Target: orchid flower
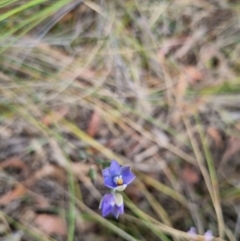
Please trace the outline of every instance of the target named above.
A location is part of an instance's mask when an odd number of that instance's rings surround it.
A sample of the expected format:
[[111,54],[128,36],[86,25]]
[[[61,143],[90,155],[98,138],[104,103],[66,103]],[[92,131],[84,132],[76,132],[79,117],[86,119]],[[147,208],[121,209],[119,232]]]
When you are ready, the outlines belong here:
[[211,230],[207,230],[204,235],[204,240],[206,241],[210,241],[214,238],[213,234]]
[[103,170],[102,172],[105,186],[106,186],[117,191],[123,191],[129,183],[131,183],[135,178],[135,176],[131,171],[129,166],[120,166],[114,159],[111,163],[110,167]]
[[[191,240],[196,241],[197,239],[197,234],[196,229],[195,227],[191,227],[189,231],[187,231],[187,234],[190,236]],[[214,237],[213,234],[214,233],[210,230],[207,230],[204,235],[204,241],[212,241]]]
[[109,194],[105,194],[102,199],[100,203],[99,209],[102,209],[102,216],[104,217],[111,213],[118,219],[119,215],[124,213],[124,207],[123,198],[121,194],[119,193],[113,193]]

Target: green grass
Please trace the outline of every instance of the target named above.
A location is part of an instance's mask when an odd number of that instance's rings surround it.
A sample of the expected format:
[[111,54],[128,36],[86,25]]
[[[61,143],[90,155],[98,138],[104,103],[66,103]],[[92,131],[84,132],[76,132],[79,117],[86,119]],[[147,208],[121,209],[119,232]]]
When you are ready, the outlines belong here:
[[[80,2],[68,0],[53,1],[47,0],[18,1],[6,0],[0,2],[2,10],[0,17],[1,31],[0,44],[0,140],[4,139],[0,161],[12,156],[3,156],[14,147],[8,144],[25,137],[28,144],[16,153],[29,165],[29,177],[39,168],[53,161],[55,165],[65,170],[67,185],[63,187],[53,178],[56,184],[67,197],[64,201],[60,200],[56,208],[64,210],[68,228],[67,240],[72,241],[80,238],[77,234],[86,235],[93,234],[96,238],[110,240],[152,240],[175,241],[189,239],[186,232],[191,226],[195,226],[202,232],[212,228],[214,235],[227,240],[234,241],[238,240],[240,235],[236,230],[238,213],[230,210],[237,210],[239,195],[239,187],[233,185],[231,179],[237,172],[238,165],[233,152],[231,163],[236,171],[224,165],[225,176],[218,170],[218,166],[231,138],[240,136],[239,119],[231,117],[232,110],[239,114],[239,77],[236,70],[239,45],[237,39],[240,29],[238,25],[238,10],[227,4],[224,9],[220,6],[198,2],[188,3],[184,1],[120,1]],[[126,214],[117,221],[102,218],[96,207],[101,195],[106,191],[103,187],[100,170],[112,159],[131,165],[137,177],[130,190],[125,193]],[[33,225],[28,225],[19,215],[23,207],[21,201],[14,217],[5,210],[1,211],[12,230],[19,229],[34,240],[55,240],[46,235],[42,236]],[[71,168],[72,162],[80,163],[80,158],[84,166],[97,169],[95,186],[84,169],[80,177]],[[92,112],[96,112],[100,115],[101,123],[95,136],[90,136],[87,131]],[[58,113],[60,108],[68,108],[67,114],[57,120],[56,116],[49,125],[45,125],[42,120],[50,113]],[[218,20],[219,32],[214,23],[213,8],[223,11],[231,11],[232,15]],[[199,181],[193,184],[184,175],[185,168],[189,166],[198,173]],[[216,145],[215,137],[208,134],[209,127],[216,128],[223,143],[222,147]],[[82,222],[91,223],[91,228],[81,231],[77,221],[79,212]],[[197,81],[193,78],[195,73],[188,72],[189,65],[204,76]],[[22,183],[18,176],[4,172],[9,180]],[[219,66],[209,65],[209,58],[218,58]],[[46,157],[35,162],[33,156],[43,152]],[[137,162],[136,155],[144,156],[141,162]],[[225,39],[229,39],[228,33],[232,33],[230,45]],[[154,145],[158,151],[148,153]],[[207,30],[202,36],[200,31],[202,27]],[[27,208],[36,213],[34,205]],[[37,151],[34,140],[41,146]],[[85,157],[80,157],[75,154],[81,152]],[[199,240],[203,240],[202,233],[199,233]],[[57,150],[51,143],[56,143]],[[8,181],[4,184],[10,188]],[[1,196],[5,191],[0,189]]]

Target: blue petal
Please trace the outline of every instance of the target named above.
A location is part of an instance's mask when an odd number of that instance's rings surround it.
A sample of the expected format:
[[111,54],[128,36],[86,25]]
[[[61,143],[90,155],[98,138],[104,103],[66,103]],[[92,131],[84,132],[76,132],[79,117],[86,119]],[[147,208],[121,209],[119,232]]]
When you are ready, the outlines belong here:
[[110,171],[109,173],[110,168],[106,168],[102,170],[103,177],[111,176],[110,175]]
[[110,176],[106,176],[105,178],[104,176],[104,184],[106,187],[113,188],[117,187],[117,186],[113,180],[114,179]]
[[136,176],[130,171],[130,167],[128,170],[129,171],[125,170],[126,171],[122,172],[121,176],[122,174],[123,183],[127,185],[132,182],[135,178]]
[[121,174],[126,172],[130,172],[130,166],[122,166],[121,169]]
[[102,216],[104,217],[108,215],[111,211],[112,210],[112,206],[108,205],[105,203],[104,205],[103,203],[102,210]]
[[111,213],[112,207],[112,206],[105,204],[104,206],[103,204],[102,213],[103,218],[104,217]]
[[112,202],[114,202],[114,198],[112,194],[105,194],[103,198],[102,199],[100,206],[100,207],[102,210],[102,216],[104,216],[104,217],[108,215],[111,212],[112,208]]
[[118,207],[115,205],[112,209],[111,211],[113,215],[114,215],[116,219],[118,219],[120,212],[119,207]]
[[122,214],[124,213],[124,205],[122,204],[119,208],[119,213]]
[[111,164],[109,169],[109,173],[113,176],[115,176],[120,175],[121,171],[121,167],[120,167],[119,163],[114,160],[111,162]]

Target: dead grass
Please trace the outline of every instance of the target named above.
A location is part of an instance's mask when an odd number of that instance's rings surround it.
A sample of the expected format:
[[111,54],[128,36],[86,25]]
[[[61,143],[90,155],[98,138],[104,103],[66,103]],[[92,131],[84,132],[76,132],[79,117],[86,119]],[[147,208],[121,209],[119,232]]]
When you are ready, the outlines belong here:
[[[47,0],[17,1],[6,0],[1,2],[0,73],[0,203],[0,237],[7,241],[15,239],[19,241],[42,240],[139,240],[190,240],[186,233],[192,225],[198,229],[199,240],[203,240],[202,234],[208,229],[212,230],[215,236],[225,240],[235,241],[239,239],[239,174],[240,132],[239,61],[240,57],[239,38],[240,31],[239,18],[240,5],[233,1],[187,1],[183,0],[169,1],[91,1],[69,0],[51,1]],[[102,194],[106,192],[102,182],[101,170],[112,159],[131,165],[138,178],[125,192],[126,214],[116,221],[111,218],[104,219],[99,215],[98,204]]]

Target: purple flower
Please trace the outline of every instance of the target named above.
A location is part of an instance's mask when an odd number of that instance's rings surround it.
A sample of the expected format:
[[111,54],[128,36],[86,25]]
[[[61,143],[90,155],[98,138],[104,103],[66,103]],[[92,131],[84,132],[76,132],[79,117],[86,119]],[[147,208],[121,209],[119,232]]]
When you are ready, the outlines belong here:
[[[189,231],[187,233],[191,238],[192,240],[196,240],[197,236],[196,229],[195,227],[191,227]],[[204,235],[204,241],[212,241],[213,237],[214,238],[213,234],[211,230],[207,230]]]
[[118,219],[119,215],[124,213],[124,207],[123,198],[121,194],[119,193],[116,193],[112,194],[105,194],[102,199],[100,203],[99,209],[102,209],[102,216],[104,217],[111,213]]
[[214,238],[213,234],[211,230],[207,230],[204,235],[204,240],[206,241],[210,241]]
[[131,171],[129,166],[120,166],[114,159],[111,163],[110,167],[105,169],[102,171],[104,179],[104,185],[108,187],[114,189],[118,191],[123,191],[129,183],[130,183],[134,180],[135,176]]
[[195,239],[197,235],[196,230],[196,228],[195,227],[191,227],[189,231],[187,232],[189,236],[193,239]]

